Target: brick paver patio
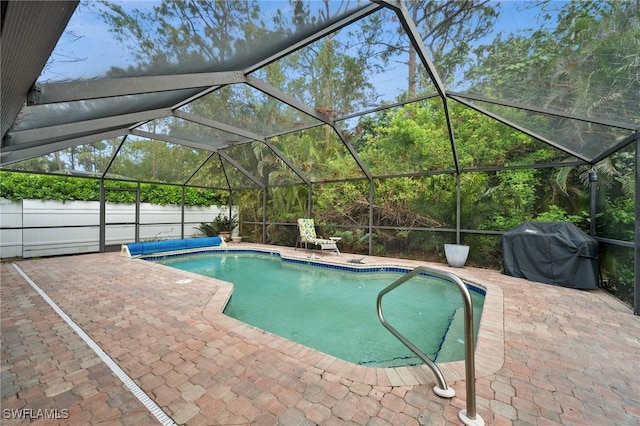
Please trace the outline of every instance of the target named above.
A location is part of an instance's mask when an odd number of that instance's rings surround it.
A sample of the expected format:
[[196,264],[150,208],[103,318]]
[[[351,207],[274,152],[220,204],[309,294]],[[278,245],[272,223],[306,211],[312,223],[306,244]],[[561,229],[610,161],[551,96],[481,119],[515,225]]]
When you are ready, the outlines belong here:
[[[446,425],[460,424],[458,413],[465,405],[465,385],[461,362],[441,366],[456,395],[451,401],[437,397],[432,390],[436,380],[427,368],[379,369],[354,365],[320,353],[226,317],[220,312],[231,292],[228,284],[143,261],[120,257],[117,252],[19,261],[15,263],[176,423],[191,425],[269,424]],[[489,288],[476,354],[478,412],[489,425],[640,425],[640,320],[630,309],[601,290],[581,291],[525,281],[491,271],[465,267],[453,270],[445,266],[365,256],[366,264],[426,265],[454,271],[463,278]],[[82,339],[64,322],[9,262],[1,265],[2,366],[1,370],[2,424],[136,424],[158,424],[157,420]],[[305,257],[307,252],[268,246],[290,256]],[[321,255],[330,262],[346,262],[352,255]]]

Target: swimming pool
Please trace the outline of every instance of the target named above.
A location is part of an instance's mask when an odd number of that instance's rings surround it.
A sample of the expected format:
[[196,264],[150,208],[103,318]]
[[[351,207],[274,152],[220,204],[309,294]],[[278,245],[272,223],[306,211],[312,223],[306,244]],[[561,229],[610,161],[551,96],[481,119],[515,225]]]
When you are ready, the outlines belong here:
[[[408,271],[403,269],[386,267],[370,268],[354,268],[288,259],[282,259],[278,256],[254,252],[236,252],[231,251],[154,259],[162,264],[234,283],[234,291],[224,313],[241,321],[342,359],[359,364],[378,367],[394,367],[421,364],[420,360],[385,329],[377,318],[376,301],[377,293]],[[437,363],[464,359],[463,322],[462,302],[458,289],[450,283],[435,277],[421,276],[413,279],[385,297],[385,318]],[[472,287],[476,336],[484,298],[480,289]]]

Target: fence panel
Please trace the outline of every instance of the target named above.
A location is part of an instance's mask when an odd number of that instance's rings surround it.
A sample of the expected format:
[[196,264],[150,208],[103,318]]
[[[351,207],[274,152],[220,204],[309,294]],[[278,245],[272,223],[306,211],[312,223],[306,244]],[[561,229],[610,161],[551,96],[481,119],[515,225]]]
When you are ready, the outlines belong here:
[[[0,257],[28,257],[99,252],[100,203],[96,202],[73,201],[64,203],[56,201],[26,200],[16,203],[0,198]],[[147,241],[180,238],[182,233],[182,212],[180,206],[170,205],[164,206],[145,203],[140,204],[140,241]],[[106,210],[106,245],[116,245],[133,241],[135,233],[135,204],[107,203]],[[227,215],[229,210],[227,206],[212,206],[208,207],[186,207],[184,233],[185,239],[201,235],[197,228],[201,222],[210,222],[219,214]],[[237,215],[237,206],[232,209]]]
[[13,202],[5,199],[0,199],[0,257],[5,258],[22,256],[22,203]]

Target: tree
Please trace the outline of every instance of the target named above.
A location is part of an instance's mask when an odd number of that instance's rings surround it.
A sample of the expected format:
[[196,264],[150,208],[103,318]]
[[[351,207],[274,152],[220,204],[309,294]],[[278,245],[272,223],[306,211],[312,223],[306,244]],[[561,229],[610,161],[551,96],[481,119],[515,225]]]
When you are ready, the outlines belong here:
[[[410,15],[417,28],[440,77],[445,84],[453,82],[456,77],[456,73],[461,71],[466,62],[463,58],[467,56],[475,42],[488,34],[498,13],[497,8],[487,0],[443,1],[417,0],[409,0],[406,4]],[[413,99],[418,94],[427,91],[433,92],[433,83],[426,80],[427,76],[419,74],[423,66],[418,60],[415,46],[409,42],[402,27],[396,26],[397,35],[394,42],[388,43],[384,60],[398,60],[400,55],[407,58],[405,63],[408,68],[408,76],[407,95],[408,99]]]
[[[305,103],[312,106],[319,112],[333,118],[355,111],[372,101],[375,97],[374,88],[367,77],[375,70],[383,65],[375,55],[371,41],[379,36],[382,30],[383,23],[379,15],[371,15],[352,25],[337,31],[281,59],[267,68],[277,67],[275,74],[281,76],[278,87]],[[320,20],[329,21],[343,12],[342,7],[346,7],[346,3],[323,1],[317,11],[311,10],[311,6],[316,3],[291,0],[294,12],[290,22],[281,16],[277,23],[282,32],[286,26],[294,26],[294,33],[306,33],[309,27],[318,26]]]
[[[631,93],[640,93],[640,3],[631,1],[591,2],[573,1],[564,3],[556,15],[556,22],[530,33],[520,34],[500,35],[490,44],[477,47],[474,51],[480,61],[465,74],[472,85],[471,91],[495,98],[522,102],[527,104],[570,113],[633,122],[639,119],[636,101]],[[587,124],[578,129],[568,127],[564,136],[577,135],[584,140],[595,128]],[[567,125],[562,121],[555,121],[552,125]],[[545,19],[550,22],[553,16],[549,14]]]
[[259,5],[257,1],[241,0],[222,0],[213,2],[200,0],[172,1],[164,0],[149,12],[142,11],[135,9],[129,14],[118,4],[106,0],[99,2],[107,7],[100,12],[103,18],[110,26],[118,40],[132,49],[138,61],[138,67],[147,70],[154,69],[158,72],[181,69],[195,72],[215,69],[226,64],[260,36],[258,32],[249,30],[254,27],[258,27]]
[[[640,118],[634,93],[640,93],[640,6],[637,1],[574,1],[558,3],[541,2],[543,8],[548,8],[548,13],[543,17],[545,25],[529,33],[500,35],[490,44],[478,47],[475,52],[480,60],[465,74],[471,83],[470,93],[481,93],[491,98],[511,101],[587,117],[603,118],[630,123],[637,122]],[[598,170],[600,193],[604,193],[616,182],[628,182],[632,179],[627,167],[620,167],[623,154],[615,154],[598,164],[574,168],[563,168],[548,176],[550,187],[558,191],[553,195],[561,208],[585,209],[589,195],[589,171]],[[534,126],[535,131],[559,142],[577,152],[592,156],[592,148],[610,145],[629,135],[630,131],[559,117],[540,115]],[[514,122],[531,124],[530,119],[514,108],[499,110],[499,114]]]

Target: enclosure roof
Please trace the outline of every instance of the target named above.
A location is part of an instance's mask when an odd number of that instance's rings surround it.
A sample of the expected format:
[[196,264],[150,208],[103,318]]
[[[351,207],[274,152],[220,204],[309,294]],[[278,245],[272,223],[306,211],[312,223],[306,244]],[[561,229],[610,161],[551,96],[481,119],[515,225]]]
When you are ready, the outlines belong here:
[[[102,175],[124,174],[129,164],[143,165],[150,146],[179,158],[183,167],[178,174],[128,176],[134,179],[163,181],[224,188],[242,188],[371,178],[405,171],[386,170],[361,156],[357,144],[363,128],[362,120],[377,117],[381,111],[396,111],[409,104],[436,105],[445,113],[445,138],[451,153],[451,164],[438,170],[458,172],[464,167],[458,157],[456,110],[468,110],[499,122],[558,150],[569,160],[592,165],[634,140],[640,124],[638,97],[640,90],[640,20],[637,2],[579,4],[564,2],[448,2],[346,1],[166,2],[157,2],[2,1],[1,92],[2,168],[38,171],[35,160],[56,153],[67,169]],[[323,145],[323,162],[310,166],[308,141]],[[79,160],[80,152],[112,156],[101,163]],[[282,170],[265,179],[264,168]],[[346,157],[350,162],[339,167],[330,164]]]

